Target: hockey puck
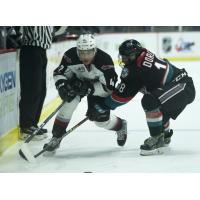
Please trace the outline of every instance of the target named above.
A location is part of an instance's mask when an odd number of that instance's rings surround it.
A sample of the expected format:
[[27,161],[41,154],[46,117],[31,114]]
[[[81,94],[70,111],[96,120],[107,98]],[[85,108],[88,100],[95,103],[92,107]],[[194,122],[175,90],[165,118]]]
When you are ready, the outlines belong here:
[[90,171],[84,171],[86,172],[82,172],[85,173],[94,173]]

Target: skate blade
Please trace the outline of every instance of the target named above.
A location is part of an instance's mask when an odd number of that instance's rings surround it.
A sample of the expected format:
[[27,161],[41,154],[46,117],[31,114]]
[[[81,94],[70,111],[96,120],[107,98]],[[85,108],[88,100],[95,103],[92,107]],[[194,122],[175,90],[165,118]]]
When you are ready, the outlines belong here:
[[164,146],[166,147],[161,147],[157,149],[151,150],[142,150],[140,151],[140,155],[144,156],[155,155],[160,155],[165,153],[169,151],[170,150],[169,147]]
[[56,150],[54,151],[47,151],[43,153],[43,156],[46,157],[51,157],[55,155],[56,154]]

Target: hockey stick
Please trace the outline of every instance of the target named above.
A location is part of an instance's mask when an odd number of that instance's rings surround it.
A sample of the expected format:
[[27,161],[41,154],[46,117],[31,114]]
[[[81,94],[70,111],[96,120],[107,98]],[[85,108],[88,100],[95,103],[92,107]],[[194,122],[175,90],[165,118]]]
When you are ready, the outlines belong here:
[[[23,147],[23,148],[21,152],[19,152],[20,155],[24,160],[32,162],[35,162],[35,158],[36,158],[42,154],[47,151],[48,147],[45,148],[41,150],[41,151],[34,155],[29,151],[30,150],[25,148],[27,148],[25,144]],[[86,117],[77,124],[74,126],[69,130],[62,136],[62,139],[73,131],[81,125],[86,121],[88,120],[88,117]]]
[[51,113],[39,127],[34,131],[32,135],[31,135],[26,139],[22,145],[22,146],[19,151],[20,156],[22,154],[24,153],[22,152],[24,148],[27,148],[27,143],[29,143],[40,130],[46,125],[53,116],[57,113],[60,108],[64,105],[65,101],[63,101],[56,109],[55,111]]

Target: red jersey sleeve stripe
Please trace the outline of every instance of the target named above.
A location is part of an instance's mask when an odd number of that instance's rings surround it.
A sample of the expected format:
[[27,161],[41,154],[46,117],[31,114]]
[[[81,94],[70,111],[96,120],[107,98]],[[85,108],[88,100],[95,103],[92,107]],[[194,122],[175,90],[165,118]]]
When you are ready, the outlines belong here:
[[121,103],[126,103],[130,101],[133,97],[127,97],[123,98],[125,97],[120,97],[117,95],[113,93],[112,96],[113,100],[114,100]]

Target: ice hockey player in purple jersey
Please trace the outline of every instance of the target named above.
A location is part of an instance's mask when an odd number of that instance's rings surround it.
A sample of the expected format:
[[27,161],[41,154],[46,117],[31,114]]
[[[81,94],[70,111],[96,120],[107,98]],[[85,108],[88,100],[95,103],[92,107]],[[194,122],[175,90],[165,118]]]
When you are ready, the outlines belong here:
[[110,114],[110,110],[104,110],[99,107],[98,103],[111,94],[117,81],[117,75],[115,71],[113,62],[111,58],[108,54],[96,47],[96,44],[94,36],[90,34],[82,34],[77,41],[77,46],[72,48],[65,52],[61,62],[54,72],[54,78],[56,87],[60,96],[65,103],[58,113],[54,123],[52,132],[53,136],[49,143],[45,144],[43,148],[47,148],[47,151],[55,151],[59,146],[74,111],[83,97],[87,95],[88,105],[88,109],[86,114],[91,121],[94,121],[97,126],[104,128],[108,130],[114,130],[117,134],[117,142],[119,146],[123,146],[126,142],[127,132],[126,121]]
[[124,65],[122,70],[120,83],[110,96],[105,99],[105,104],[107,108],[114,109],[130,101],[140,90],[144,95],[141,102],[146,115],[147,124],[150,132],[150,137],[144,141],[140,148],[141,150],[141,155],[150,155],[159,153],[163,153],[163,147],[167,146],[170,143],[173,130],[169,128],[169,123],[171,118],[175,120],[178,116],[185,108],[189,104],[195,99],[195,90],[192,78],[189,77],[185,69],[180,69],[176,67],[167,60],[158,58],[155,54],[144,48],[141,45],[138,41],[131,39],[122,43],[119,48],[119,56],[122,63]]

